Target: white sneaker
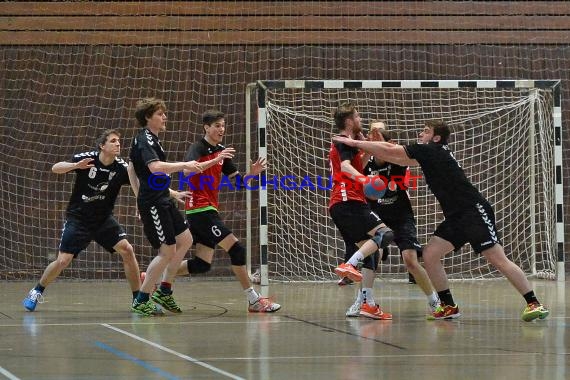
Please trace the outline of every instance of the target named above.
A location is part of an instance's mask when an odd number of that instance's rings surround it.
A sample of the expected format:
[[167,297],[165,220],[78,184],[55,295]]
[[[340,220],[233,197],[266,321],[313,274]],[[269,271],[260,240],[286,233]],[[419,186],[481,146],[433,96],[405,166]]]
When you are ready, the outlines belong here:
[[346,317],[359,317],[360,315],[360,311],[362,304],[362,302],[358,300],[356,300],[348,309],[346,312]]
[[440,305],[440,301],[438,300],[437,300],[433,302],[428,302],[428,306],[430,311],[431,311],[432,315]]

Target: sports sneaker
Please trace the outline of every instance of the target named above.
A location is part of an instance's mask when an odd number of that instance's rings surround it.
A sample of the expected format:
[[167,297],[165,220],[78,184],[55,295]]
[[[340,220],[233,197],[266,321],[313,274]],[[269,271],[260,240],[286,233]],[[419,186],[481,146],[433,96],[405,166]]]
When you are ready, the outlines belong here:
[[337,275],[342,278],[343,277],[347,277],[353,281],[356,282],[360,282],[362,279],[362,274],[352,265],[348,263],[342,263],[334,270]]
[[162,306],[167,310],[173,313],[182,313],[182,311],[175,301],[171,294],[165,294],[158,288],[151,296],[152,300]]
[[23,305],[25,309],[31,312],[35,310],[37,303],[43,303],[43,294],[35,289],[33,289],[29,291],[28,295],[23,301]]
[[523,312],[521,317],[523,321],[528,322],[532,321],[538,318],[541,319],[545,319],[549,314],[549,310],[538,302],[534,302],[527,305]]
[[347,318],[348,317],[359,317],[360,315],[361,308],[362,304],[362,302],[358,300],[355,300],[355,301],[348,309],[345,314]]
[[[146,277],[146,272],[141,272],[140,275],[141,287]],[[157,284],[154,284],[153,288],[151,293],[154,293],[157,289],[158,288]]]
[[274,312],[278,311],[281,307],[282,306],[278,304],[273,302],[268,298],[266,297],[259,297],[255,303],[251,304],[249,304],[248,309],[249,312],[258,312],[263,313]]
[[165,314],[161,309],[150,300],[140,303],[135,299],[132,304],[131,311],[140,315],[145,316],[161,316]]
[[431,314],[434,314],[432,313],[436,312],[437,308],[440,307],[440,302],[441,301],[437,300],[433,302],[428,301],[428,306]]
[[427,317],[428,321],[429,320],[455,319],[460,317],[458,305],[450,306],[452,305],[445,305],[442,303],[436,307],[432,314]]
[[350,285],[354,284],[354,281],[347,277],[342,277],[337,283],[338,286],[343,286]]
[[359,315],[364,316],[372,319],[381,320],[392,320],[392,314],[387,312],[383,312],[380,306],[376,305],[372,306],[367,303],[363,303],[361,306]]

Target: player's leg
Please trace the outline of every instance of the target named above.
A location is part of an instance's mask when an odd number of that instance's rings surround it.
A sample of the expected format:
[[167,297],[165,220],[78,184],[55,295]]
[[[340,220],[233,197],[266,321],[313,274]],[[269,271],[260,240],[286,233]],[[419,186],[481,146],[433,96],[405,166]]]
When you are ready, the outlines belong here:
[[393,235],[392,231],[383,225],[379,217],[370,208],[367,203],[355,202],[345,202],[333,205],[330,209],[331,217],[345,240],[350,241],[358,242],[359,248],[347,262],[341,264],[335,269],[335,273],[341,277],[348,277],[357,282],[362,281],[362,275],[356,268],[359,262],[363,261],[365,257],[369,256],[381,248],[387,247],[393,239]]
[[361,293],[362,303],[360,309],[359,315],[362,316],[373,319],[384,320],[392,320],[392,314],[384,311],[382,309],[376,302],[374,296],[374,282],[380,257],[380,253],[377,249],[373,254],[366,257],[363,262],[362,271]]
[[170,261],[163,272],[162,280],[158,288],[152,293],[152,300],[162,306],[169,311],[175,313],[181,313],[182,311],[172,296],[173,292],[172,285],[184,257],[192,245],[192,236],[189,230],[186,228],[176,235],[175,240],[176,242],[173,254]]
[[[210,270],[216,244],[218,242],[216,235],[222,235],[211,216],[218,213],[210,209],[209,211],[199,212],[186,215],[186,220],[193,238],[193,242],[196,248],[193,257],[181,262],[176,275],[191,275],[205,273]],[[230,233],[228,231],[226,235]]]
[[465,236],[462,232],[461,227],[462,223],[461,218],[446,218],[437,228],[430,240],[423,250],[423,256],[425,268],[429,278],[438,294],[441,304],[429,319],[448,319],[460,317],[459,309],[454,300],[450,289],[448,279],[443,266],[442,260],[444,256],[465,244]]
[[125,239],[123,239],[113,246],[113,250],[118,253],[121,257],[126,278],[133,293],[133,299],[137,295],[141,285],[140,277],[139,275],[140,271],[138,263],[132,245]]
[[414,277],[416,283],[427,297],[429,307],[431,312],[434,312],[440,303],[439,298],[433,287],[425,269],[420,265],[418,258],[418,251],[415,249],[406,249],[401,252],[403,260],[409,273]]
[[172,203],[168,201],[139,208],[140,218],[143,224],[143,228],[145,235],[153,248],[158,249],[158,254],[152,260],[147,268],[145,277],[138,294],[133,302],[132,311],[144,316],[156,315],[160,315],[161,310],[156,307],[150,299],[150,294],[171,261],[176,254],[176,231],[172,222],[172,215],[171,211]]
[[433,287],[426,271],[423,266],[419,263],[419,258],[422,253],[422,248],[417,238],[417,230],[414,218],[410,208],[408,215],[404,217],[397,217],[390,220],[388,224],[393,230],[395,235],[394,241],[400,250],[403,260],[407,270],[417,284],[427,297],[428,306],[431,314],[440,304],[439,298]]
[[505,276],[509,281],[525,299],[527,305],[522,314],[521,318],[525,321],[531,321],[538,318],[543,319],[549,315],[549,310],[539,302],[527,278],[521,268],[506,257],[504,250],[500,244],[496,244],[482,252],[483,256]]
[[57,258],[46,267],[39,281],[34,288],[30,290],[23,302],[24,307],[29,311],[34,311],[38,303],[42,302],[44,290],[50,284],[60,275],[63,270],[69,266],[76,255],[87,247],[92,239],[91,233],[88,226],[78,221],[69,219],[64,224],[60,243],[59,252]]
[[[226,251],[230,257],[232,271],[238,280],[246,296],[248,303],[248,312],[274,312],[279,310],[281,306],[256,292],[251,283],[247,269],[246,262],[246,250],[231,231],[230,233],[216,244]],[[225,231],[227,228],[222,224],[217,223],[221,231]]]
[[99,227],[94,234],[94,240],[110,253],[118,253],[121,257],[126,278],[132,291],[133,299],[137,296],[140,289],[140,285],[139,266],[132,246],[126,238],[126,233],[113,216],[109,216]]
[[[344,240],[345,248],[344,262],[347,262],[358,249],[358,247],[352,242],[351,242]],[[354,284],[354,280],[353,282],[349,277],[343,277],[336,283],[340,286],[350,285]]]

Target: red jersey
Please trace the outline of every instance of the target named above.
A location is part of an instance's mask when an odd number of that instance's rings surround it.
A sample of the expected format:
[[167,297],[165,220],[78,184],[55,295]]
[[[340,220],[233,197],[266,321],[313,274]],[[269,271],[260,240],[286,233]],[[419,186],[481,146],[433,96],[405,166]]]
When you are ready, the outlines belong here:
[[332,143],[329,153],[329,160],[333,184],[329,204],[329,208],[337,203],[352,200],[358,201],[366,203],[366,199],[364,193],[362,183],[350,178],[349,174],[344,175],[341,171],[341,161],[350,160],[351,164],[358,172],[363,173],[363,167],[362,158],[364,153],[353,147],[338,143]]
[[[213,209],[217,210],[219,206],[218,195],[222,178],[222,174],[227,176],[236,173],[237,169],[231,159],[225,159],[200,173],[195,173],[187,178],[190,196],[186,198],[185,205],[185,211],[187,214],[209,210]],[[216,158],[225,147],[219,143],[215,146],[210,144],[203,138],[191,145],[185,156],[185,161],[193,161],[204,162]],[[226,186],[230,184],[225,182]]]

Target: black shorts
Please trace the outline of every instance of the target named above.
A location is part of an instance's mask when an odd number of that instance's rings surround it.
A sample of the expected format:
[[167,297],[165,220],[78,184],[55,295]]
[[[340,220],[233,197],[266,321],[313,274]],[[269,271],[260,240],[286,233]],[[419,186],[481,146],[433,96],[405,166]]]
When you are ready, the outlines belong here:
[[382,224],[382,222],[378,215],[372,211],[367,203],[356,201],[338,202],[332,206],[329,211],[334,223],[340,232],[342,237],[345,241],[357,243],[371,238],[368,232]]
[[379,215],[381,219],[394,233],[394,242],[398,247],[401,252],[410,249],[416,250],[418,257],[422,257],[422,248],[417,238],[417,229],[416,224],[411,206],[404,203],[397,203],[387,205],[379,205],[376,203],[370,203],[371,209]]
[[460,249],[464,244],[468,242],[476,253],[480,253],[485,250],[492,247],[496,244],[500,244],[500,238],[495,225],[495,216],[492,207],[487,203],[482,204],[478,203],[474,207],[447,217],[437,228],[434,235],[448,241],[454,246],[454,250]]
[[93,240],[111,253],[115,252],[113,247],[120,241],[126,238],[126,234],[114,217],[110,214],[103,222],[97,223],[86,223],[77,218],[70,217],[65,221],[62,232],[59,249],[60,252],[73,254],[75,257],[88,246]]
[[213,249],[226,237],[232,233],[224,224],[216,210],[208,210],[189,214],[186,215],[189,227],[194,239],[194,243],[203,245]]
[[176,201],[171,198],[162,198],[148,205],[139,205],[139,211],[141,220],[143,224],[145,235],[154,249],[159,249],[162,244],[169,245],[176,244],[176,237],[188,229],[185,219],[179,210]]

